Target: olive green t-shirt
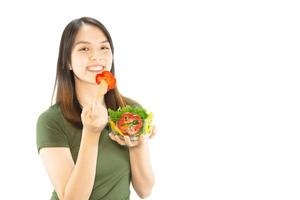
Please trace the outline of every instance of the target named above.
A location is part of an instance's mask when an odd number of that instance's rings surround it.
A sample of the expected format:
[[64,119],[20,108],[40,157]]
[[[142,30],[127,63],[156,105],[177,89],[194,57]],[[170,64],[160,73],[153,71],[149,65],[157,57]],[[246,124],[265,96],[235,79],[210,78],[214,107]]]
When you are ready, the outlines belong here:
[[[128,200],[130,195],[130,186],[131,174],[128,147],[119,145],[119,144],[111,140],[108,135],[112,129],[107,125],[103,130],[99,139],[99,143],[95,179],[93,189],[89,199],[92,200]],[[40,115],[37,122],[36,139],[38,151],[39,152],[41,148],[48,147],[69,147],[74,163],[76,163],[81,141],[82,129],[75,128],[64,118],[62,113],[58,104],[54,104]],[[53,191],[51,200],[57,200],[59,199],[55,191]]]

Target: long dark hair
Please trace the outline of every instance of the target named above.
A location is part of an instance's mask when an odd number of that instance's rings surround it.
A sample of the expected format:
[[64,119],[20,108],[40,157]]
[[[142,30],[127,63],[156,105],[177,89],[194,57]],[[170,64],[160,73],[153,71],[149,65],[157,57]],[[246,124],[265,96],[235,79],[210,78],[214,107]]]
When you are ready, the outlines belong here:
[[[71,62],[71,54],[74,42],[77,34],[80,28],[85,24],[93,25],[99,28],[104,34],[106,36],[111,48],[113,54],[114,52],[113,43],[110,35],[105,26],[97,20],[89,17],[84,17],[73,20],[69,23],[65,28],[62,35],[60,43],[58,59],[57,64],[57,69],[55,81],[54,88],[51,101],[51,106],[53,103],[53,97],[56,90],[56,102],[59,106],[65,118],[73,125],[78,128],[82,128],[81,116],[82,109],[77,98],[75,91],[75,83],[73,74],[68,67]],[[104,97],[107,108],[115,110],[119,107],[125,106],[131,99],[128,98],[121,95],[117,87],[116,88],[107,92]],[[111,72],[115,75],[114,62],[112,62]]]

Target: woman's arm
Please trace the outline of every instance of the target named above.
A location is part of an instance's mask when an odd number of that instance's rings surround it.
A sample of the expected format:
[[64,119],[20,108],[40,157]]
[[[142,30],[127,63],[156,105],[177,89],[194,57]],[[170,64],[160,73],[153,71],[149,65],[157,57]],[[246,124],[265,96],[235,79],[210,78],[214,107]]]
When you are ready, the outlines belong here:
[[96,165],[98,149],[98,143],[100,134],[93,134],[86,132],[88,131],[83,130],[81,143],[76,164],[75,166],[71,155],[69,148],[56,147],[52,148],[42,148],[40,151],[40,156],[41,158],[57,194],[60,200],[67,200],[71,199],[74,200],[78,199],[83,200],[88,199],[91,193],[93,186],[95,177],[96,169]]
[[155,180],[153,172],[151,166],[150,155],[148,145],[145,141],[141,142],[138,146],[134,147],[130,147],[129,150],[131,168],[132,178],[132,184],[134,188],[137,193],[141,198],[145,198],[149,196],[151,193]]
[[41,149],[40,154],[44,164],[60,200],[88,200],[93,188],[95,178],[98,150],[98,144],[101,133],[108,121],[107,109],[102,105],[101,105],[96,102],[83,108],[81,115],[83,125],[82,136],[78,155],[76,165],[74,165],[70,151],[68,148],[47,148]]
[[67,184],[64,191],[63,199],[66,200],[72,199],[77,200],[75,199],[82,200],[89,199],[91,193],[93,188],[95,178],[98,150],[98,143],[100,134],[92,133],[88,133],[88,131],[83,130],[81,143],[76,164]]
[[[145,136],[140,136],[139,141],[131,141],[129,136],[124,136],[124,140],[110,132],[109,136],[111,139],[123,146],[126,145],[129,147],[129,151],[131,170],[131,174],[132,184],[137,194],[142,198],[148,197],[151,193],[155,180],[154,174],[152,170],[150,158],[150,154],[147,142]],[[154,125],[149,138],[153,138],[156,134],[158,129]]]

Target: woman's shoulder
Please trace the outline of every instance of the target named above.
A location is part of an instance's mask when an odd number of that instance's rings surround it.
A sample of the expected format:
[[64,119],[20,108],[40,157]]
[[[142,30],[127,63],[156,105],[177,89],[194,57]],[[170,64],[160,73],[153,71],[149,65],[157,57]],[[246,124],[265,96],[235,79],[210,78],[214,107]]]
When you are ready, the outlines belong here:
[[55,103],[57,104],[54,104],[47,108],[46,110],[42,111],[40,115],[39,114],[39,119],[48,120],[60,121],[61,119],[62,114],[61,111],[59,104]]

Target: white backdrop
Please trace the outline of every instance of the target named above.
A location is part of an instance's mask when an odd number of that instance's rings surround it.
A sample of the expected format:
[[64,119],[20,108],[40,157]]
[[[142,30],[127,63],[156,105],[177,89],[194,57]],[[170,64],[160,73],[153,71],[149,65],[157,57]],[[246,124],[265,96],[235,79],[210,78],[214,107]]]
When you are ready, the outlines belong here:
[[[243,1],[188,1],[75,1],[54,2],[30,1],[12,1],[0,3],[1,30],[0,34],[1,76],[0,80],[1,102],[0,179],[1,199],[49,199],[52,188],[51,184],[38,156],[35,141],[35,128],[37,116],[49,106],[54,82],[59,41],[64,28],[70,20],[83,16],[91,16],[105,24],[111,34],[115,48],[115,58],[116,75],[120,91],[125,95],[135,99],[155,114],[155,121],[159,129],[158,135],[150,143],[153,166],[156,176],[156,184],[152,194],[148,199],[154,200],[167,199],[229,199],[234,200],[299,199],[300,175],[299,146],[300,95],[299,62],[300,48],[299,7],[296,1],[269,1],[265,0]],[[138,199],[133,189],[131,199]]]

